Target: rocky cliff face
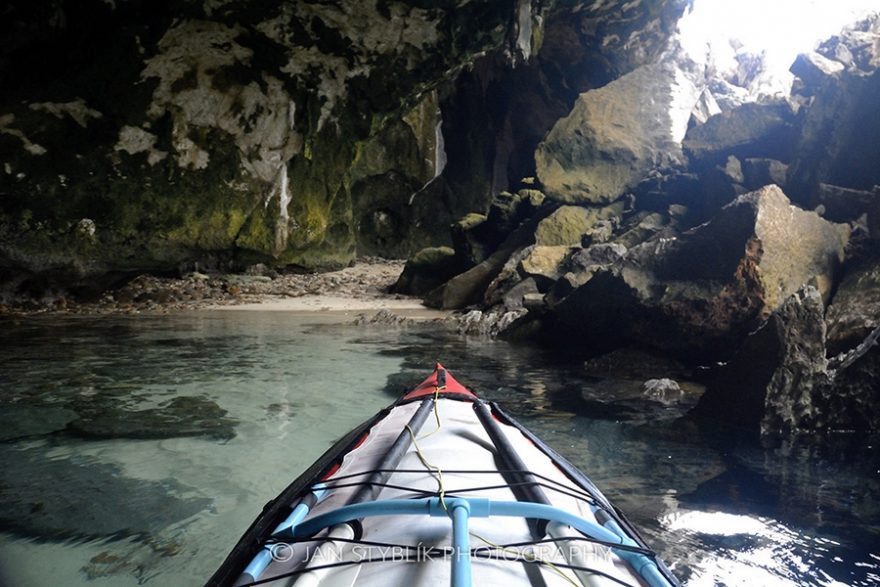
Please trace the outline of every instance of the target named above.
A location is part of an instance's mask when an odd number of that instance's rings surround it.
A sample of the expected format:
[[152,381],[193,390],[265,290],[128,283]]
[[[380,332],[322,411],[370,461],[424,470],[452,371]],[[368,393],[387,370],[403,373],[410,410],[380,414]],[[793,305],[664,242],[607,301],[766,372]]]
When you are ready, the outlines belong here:
[[[750,102],[712,97],[719,86],[711,70],[700,71],[672,41],[651,64],[638,67],[604,86],[582,92],[567,115],[558,120],[535,150],[537,182],[514,193],[501,192],[492,207],[503,213],[464,217],[453,229],[454,248],[443,259],[458,261],[459,273],[427,294],[426,302],[443,308],[471,308],[467,328],[556,344],[576,344],[597,355],[625,346],[649,347],[691,362],[731,361],[712,384],[699,412],[771,434],[857,428],[876,429],[875,386],[876,294],[878,191],[880,161],[874,129],[880,118],[868,102],[877,98],[879,17],[874,16],[822,45],[817,53],[800,57],[791,69],[798,77],[791,94]],[[431,275],[431,264],[421,264],[418,271]],[[745,86],[725,96],[750,94]]]
[[13,1],[4,11],[0,67],[0,151],[4,165],[0,173],[0,270],[9,289],[41,290],[53,282],[101,287],[124,273],[177,270],[179,266],[243,266],[256,262],[312,269],[350,264],[357,254],[404,256],[424,245],[448,243],[447,224],[468,211],[485,211],[493,194],[532,171],[532,149],[580,90],[603,83],[649,59],[662,46],[682,9],[682,2],[612,4],[533,1],[422,3],[386,2],[309,2],[193,1],[152,4],[54,1],[39,8]]

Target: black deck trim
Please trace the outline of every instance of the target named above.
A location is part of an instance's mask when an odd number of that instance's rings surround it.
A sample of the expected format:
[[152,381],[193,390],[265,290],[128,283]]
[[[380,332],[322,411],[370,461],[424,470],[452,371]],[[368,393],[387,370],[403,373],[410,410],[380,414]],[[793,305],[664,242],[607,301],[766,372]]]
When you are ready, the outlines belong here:
[[[489,402],[493,412],[500,421],[517,429],[548,457],[565,475],[597,500],[597,502],[605,506],[609,514],[613,514],[618,523],[636,542],[640,547],[651,550],[645,541],[634,526],[626,517],[623,512],[613,505],[590,479],[584,473],[518,421],[507,413],[495,402]],[[680,582],[659,557],[654,557],[654,561],[665,578],[675,587],[682,587]]]

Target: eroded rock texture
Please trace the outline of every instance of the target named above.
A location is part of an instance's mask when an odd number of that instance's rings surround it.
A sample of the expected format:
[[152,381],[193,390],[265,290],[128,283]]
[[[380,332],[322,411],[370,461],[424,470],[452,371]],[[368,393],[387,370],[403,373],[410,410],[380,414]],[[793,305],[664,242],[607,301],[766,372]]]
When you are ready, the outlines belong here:
[[717,352],[740,339],[803,284],[812,280],[816,282],[825,296],[829,295],[835,273],[842,259],[849,232],[847,226],[831,224],[812,213],[797,209],[777,186],[770,186],[737,198],[709,222],[677,236],[658,235],[629,250],[620,262],[596,274],[567,297],[557,308],[559,326],[578,336],[610,337],[609,342],[637,341],[668,350]]
[[468,212],[484,212],[494,194],[533,172],[532,151],[548,128],[567,111],[577,92],[604,83],[650,60],[663,47],[685,3],[678,0],[617,5],[527,1],[427,3],[338,1],[261,3],[245,0],[148,5],[54,0],[38,9],[17,0],[4,12],[0,65],[0,195],[0,270],[13,289],[41,291],[55,283],[101,289],[128,272],[177,270],[180,265],[235,267],[258,262],[311,269],[346,265],[359,253],[402,257],[424,246],[449,244],[448,224]]
[[820,293],[813,286],[807,286],[785,301],[757,331],[752,334],[710,385],[696,409],[696,413],[727,420],[740,426],[758,428],[766,435],[787,435],[795,433],[842,430],[876,430],[880,422],[880,412],[878,408],[880,373],[876,340],[879,330],[868,336],[863,344],[844,357],[830,363],[826,356],[826,330],[823,318],[825,308]]

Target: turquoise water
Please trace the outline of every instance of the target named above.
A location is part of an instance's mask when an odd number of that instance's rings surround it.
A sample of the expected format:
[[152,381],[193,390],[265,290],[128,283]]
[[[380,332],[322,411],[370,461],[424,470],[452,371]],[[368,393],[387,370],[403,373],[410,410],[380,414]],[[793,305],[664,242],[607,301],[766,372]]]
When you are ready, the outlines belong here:
[[329,323],[326,316],[303,317],[284,313],[223,311],[166,316],[110,317],[39,317],[0,323],[0,585],[198,585],[205,581],[262,507],[340,436],[426,376],[437,358],[484,397],[496,400],[586,472],[633,521],[687,585],[877,585],[880,578],[880,456],[870,439],[842,438],[817,446],[765,446],[727,432],[697,427],[680,417],[690,403],[666,405],[632,394],[634,382],[589,376],[578,356],[445,333],[428,325],[400,328]]

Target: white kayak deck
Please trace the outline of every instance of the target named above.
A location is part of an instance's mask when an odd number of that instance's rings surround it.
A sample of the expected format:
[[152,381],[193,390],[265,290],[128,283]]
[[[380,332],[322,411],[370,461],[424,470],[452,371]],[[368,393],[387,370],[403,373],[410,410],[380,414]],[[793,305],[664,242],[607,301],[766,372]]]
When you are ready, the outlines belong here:
[[[452,555],[443,555],[452,548],[452,525],[449,517],[390,515],[363,518],[360,542],[328,541],[324,530],[309,542],[286,542],[274,548],[274,560],[260,576],[260,584],[335,587],[370,586],[451,585]],[[386,483],[399,488],[385,487],[376,495],[377,500],[408,499],[438,496],[438,473],[429,470],[425,463],[442,470],[442,486],[448,500],[454,497],[486,498],[510,502],[518,499],[500,472],[493,443],[478,418],[471,402],[441,397],[435,402],[440,428],[432,412],[416,434],[417,442],[411,445]],[[500,550],[497,546],[535,541],[524,518],[490,516],[470,518],[470,549],[486,548],[486,552],[509,560],[492,560],[477,555],[471,558],[472,585],[507,587],[518,585],[556,586],[587,585],[601,587],[646,585],[640,576],[610,548],[582,540],[562,541]],[[314,507],[304,521],[347,505],[359,486],[344,486],[366,480],[423,402],[418,400],[395,407],[372,428],[364,441],[344,457],[341,467],[323,482],[331,489]],[[569,479],[546,455],[516,428],[498,421],[499,428],[539,482],[551,504],[596,524],[587,494]],[[566,526],[549,525],[553,537],[582,536]],[[363,542],[439,549],[417,557],[414,550],[367,544]],[[592,567],[616,579],[561,568],[571,565]],[[354,539],[349,527],[337,526],[333,536]],[[340,565],[320,570],[289,575],[307,565],[312,569],[330,564]],[[263,584],[267,578],[285,576]],[[338,564],[356,560],[360,564]],[[521,561],[522,557],[539,563]]]

